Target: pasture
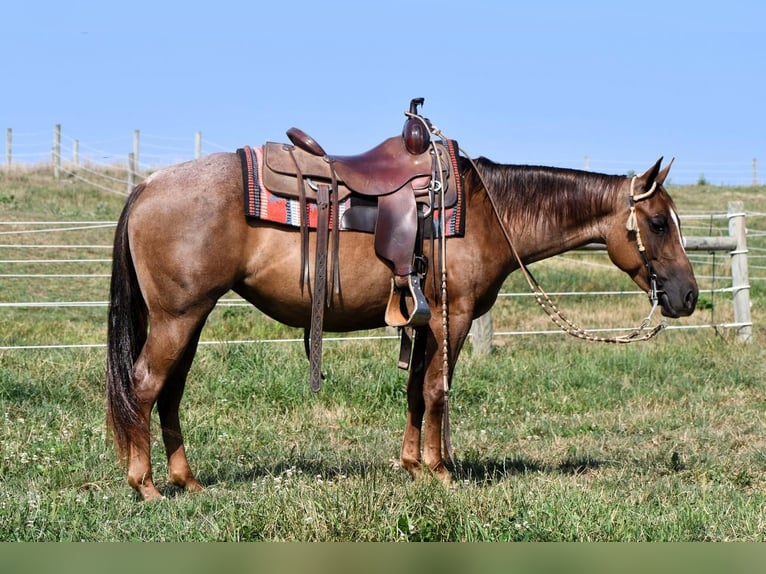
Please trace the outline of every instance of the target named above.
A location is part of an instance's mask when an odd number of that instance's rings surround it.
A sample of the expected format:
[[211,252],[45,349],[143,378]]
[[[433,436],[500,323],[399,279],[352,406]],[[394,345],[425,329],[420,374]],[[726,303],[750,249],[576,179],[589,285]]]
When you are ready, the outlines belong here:
[[[754,344],[739,344],[732,329],[669,329],[650,342],[627,346],[595,345],[560,335],[499,337],[490,356],[472,356],[469,343],[457,367],[451,398],[452,436],[456,459],[453,485],[446,487],[436,480],[413,482],[397,463],[406,409],[406,374],[396,368],[397,342],[390,338],[326,341],[324,359],[327,380],[318,395],[308,390],[308,367],[301,342],[219,343],[300,338],[301,333],[273,322],[248,305],[220,305],[210,318],[187,387],[181,415],[190,459],[207,491],[197,495],[180,493],[167,486],[160,437],[154,443],[155,477],[168,500],[141,504],[125,480],[104,425],[104,389],[106,306],[0,306],[0,346],[85,345],[0,350],[0,536],[1,541],[283,541],[763,541],[766,537],[766,386],[764,284],[752,280]],[[19,226],[0,238],[2,244],[90,245],[73,256],[67,248],[3,248],[0,260],[77,258],[76,273],[67,264],[7,263],[0,268],[0,302],[106,302],[108,279],[109,268],[109,252],[97,246],[109,244],[114,228],[83,225],[81,230],[35,232],[34,226]],[[0,173],[0,221],[116,221],[124,199],[40,172]],[[573,254],[532,266],[547,291],[636,290],[630,280],[606,266],[603,254]],[[624,297],[567,296],[560,304],[572,318],[592,327],[637,325],[649,309],[644,295]],[[727,201],[742,200],[748,212],[766,213],[766,188],[671,187],[680,213],[725,212]],[[673,325],[730,321],[730,295],[704,293],[706,286],[725,280],[727,254],[694,262],[702,291],[697,313]],[[529,297],[500,298],[492,313],[497,331],[551,328],[546,317]],[[524,279],[513,274],[505,290],[524,292]],[[685,225],[686,234],[702,235],[706,232]]]

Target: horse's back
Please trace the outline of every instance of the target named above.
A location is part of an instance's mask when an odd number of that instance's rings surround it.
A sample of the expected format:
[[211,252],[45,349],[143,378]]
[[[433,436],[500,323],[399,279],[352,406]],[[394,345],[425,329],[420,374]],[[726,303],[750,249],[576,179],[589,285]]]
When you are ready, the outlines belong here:
[[242,181],[239,158],[233,153],[217,153],[164,168],[147,177],[143,185],[144,189],[137,203],[148,202],[159,202],[171,209],[180,209],[186,212],[191,212],[196,208],[229,209],[242,206]]
[[[129,226],[131,250],[141,285],[164,310],[179,314],[188,306],[215,300],[229,290],[234,290],[270,316],[291,326],[306,326],[310,320],[310,289],[298,283],[302,271],[300,231],[296,228],[245,219],[241,164],[238,155],[231,153],[220,153],[160,170],[146,179],[132,209]],[[325,315],[326,330],[351,330],[381,325],[390,283],[390,270],[375,256],[371,235],[345,232],[341,234],[339,256],[342,293],[336,295]],[[314,253],[314,236],[312,232],[309,253]],[[310,262],[312,286],[314,261],[312,256]]]

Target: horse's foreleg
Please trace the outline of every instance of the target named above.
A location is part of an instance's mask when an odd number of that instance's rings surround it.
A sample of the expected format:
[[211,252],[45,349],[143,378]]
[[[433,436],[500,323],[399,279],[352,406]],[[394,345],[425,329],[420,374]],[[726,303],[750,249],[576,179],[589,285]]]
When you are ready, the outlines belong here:
[[451,478],[449,470],[445,466],[442,456],[442,427],[444,411],[445,398],[442,373],[441,359],[434,361],[437,365],[427,373],[423,391],[425,406],[425,412],[423,428],[423,462],[435,475],[445,482],[449,482]]
[[[421,478],[425,467],[448,483],[450,479],[449,472],[443,463],[441,449],[441,427],[443,414],[444,396],[440,370],[429,369],[428,374],[411,372],[408,384],[408,411],[401,455],[402,466],[416,479]],[[422,456],[421,460],[421,431],[424,435]],[[434,378],[438,379],[438,384],[428,384]]]
[[[449,474],[441,459],[441,424],[443,409],[443,388],[430,383],[436,378],[441,381],[440,361],[437,352],[439,346],[430,330],[421,329],[415,339],[415,346],[412,356],[413,365],[409,376],[407,392],[408,400],[408,412],[401,454],[401,461],[404,468],[417,480],[423,475],[422,461],[432,471],[445,481],[449,481]],[[425,436],[421,459],[421,436],[425,416]]]
[[408,405],[408,411],[401,453],[401,464],[414,478],[418,478],[421,472],[421,430],[425,405],[423,398],[423,379],[424,373],[411,370],[409,376],[407,389]]
[[[471,325],[470,316],[463,314],[459,315],[451,316],[447,363],[445,361],[441,329],[429,334],[426,351],[427,366],[422,388],[425,407],[423,422],[423,463],[438,477],[445,482],[451,481],[451,475],[445,464],[442,454],[442,436],[446,399],[446,392],[450,388],[455,364]],[[445,386],[445,370],[446,372],[446,389]]]

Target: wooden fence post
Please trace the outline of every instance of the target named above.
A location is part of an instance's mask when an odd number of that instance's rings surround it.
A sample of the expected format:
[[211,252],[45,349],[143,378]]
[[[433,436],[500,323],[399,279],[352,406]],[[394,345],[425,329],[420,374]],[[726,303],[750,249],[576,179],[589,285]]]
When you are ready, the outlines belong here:
[[131,168],[134,173],[137,173],[139,168],[140,162],[140,156],[139,152],[140,144],[140,131],[135,128],[133,138],[133,160]]
[[746,228],[744,205],[741,201],[728,202],[729,235],[736,239],[737,245],[731,254],[732,293],[734,312],[734,321],[738,324],[737,331],[739,340],[743,342],[752,342],[752,324],[750,304],[750,291],[748,271]]
[[56,179],[60,178],[61,158],[61,124],[56,124],[54,128],[54,140],[52,152],[53,174]]
[[472,324],[470,332],[473,354],[477,356],[482,356],[487,355],[492,351],[493,345],[493,332],[494,334],[491,311],[475,319]]
[[7,128],[6,137],[6,162],[7,170],[10,171],[12,166],[12,128]]
[[135,154],[131,152],[128,155],[128,168],[127,189],[127,193],[130,194],[135,184],[136,166],[135,158]]

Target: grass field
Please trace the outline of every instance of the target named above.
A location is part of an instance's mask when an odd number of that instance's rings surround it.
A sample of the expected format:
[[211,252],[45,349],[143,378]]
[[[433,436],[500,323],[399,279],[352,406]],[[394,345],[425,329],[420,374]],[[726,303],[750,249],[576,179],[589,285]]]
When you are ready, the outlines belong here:
[[[457,463],[450,488],[436,481],[412,482],[397,462],[405,416],[405,373],[396,369],[397,343],[391,340],[326,342],[324,363],[328,378],[320,394],[311,394],[307,382],[308,370],[301,343],[208,345],[199,349],[181,411],[190,460],[208,491],[197,496],[178,492],[164,482],[165,466],[161,444],[154,444],[155,475],[168,500],[154,504],[141,504],[126,483],[104,427],[104,348],[0,350],[0,541],[225,541],[249,540],[352,541],[509,541],[763,541],[766,537],[766,420],[763,284],[752,283],[755,344],[740,344],[732,331],[700,330],[667,331],[649,343],[631,346],[595,345],[556,335],[501,338],[491,356],[473,356],[467,348],[458,366],[451,400],[453,441]],[[124,199],[36,173],[0,174],[0,220],[114,221]],[[0,346],[104,343],[106,307],[0,308]],[[108,278],[0,278],[0,301],[106,301]],[[582,265],[597,256],[578,255],[537,265],[536,273],[547,290],[635,288],[626,278],[599,265]],[[209,341],[301,336],[246,307],[217,308],[202,338]],[[670,188],[681,212],[725,211],[728,200],[743,200],[748,211],[766,212],[765,188],[703,188],[693,186]],[[645,297],[604,299],[589,297],[567,299],[563,307],[588,326],[634,323],[647,313]],[[493,313],[497,330],[546,326],[547,320],[530,299],[501,299]],[[109,243],[112,228],[0,237],[0,243]],[[696,316],[682,321],[730,320],[727,297],[706,295]],[[698,275],[724,277],[726,255],[695,267]],[[78,271],[108,274],[109,262],[79,263]],[[0,267],[6,274],[41,272],[35,263]],[[77,258],[108,259],[108,250],[79,249]],[[2,260],[30,257],[29,250],[4,248]],[[38,250],[32,257],[66,257],[59,249]],[[520,277],[511,277],[507,289],[523,290]]]

